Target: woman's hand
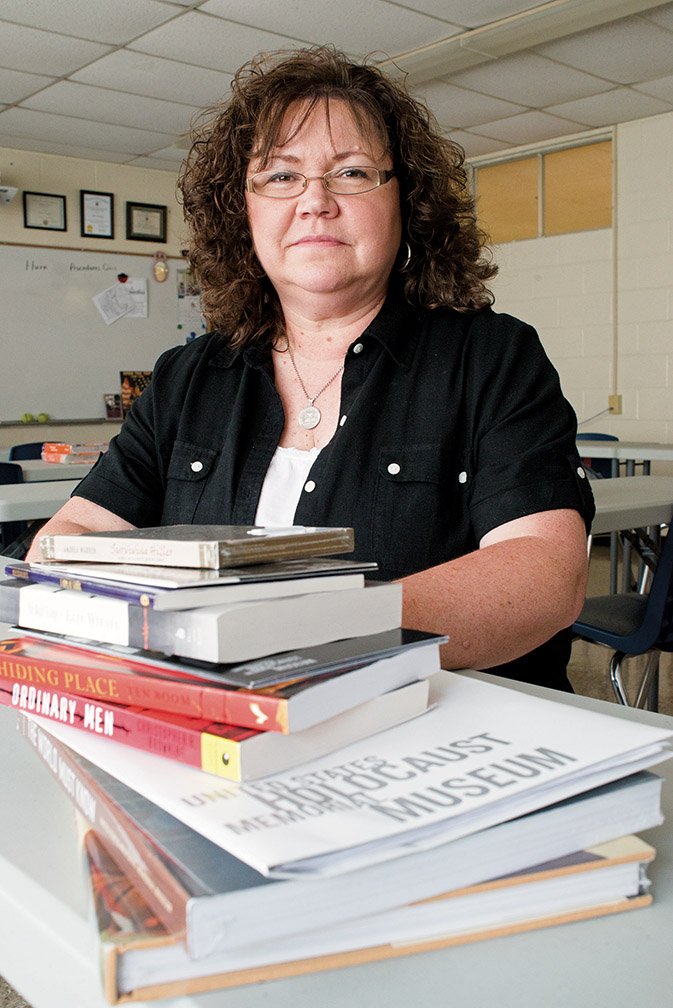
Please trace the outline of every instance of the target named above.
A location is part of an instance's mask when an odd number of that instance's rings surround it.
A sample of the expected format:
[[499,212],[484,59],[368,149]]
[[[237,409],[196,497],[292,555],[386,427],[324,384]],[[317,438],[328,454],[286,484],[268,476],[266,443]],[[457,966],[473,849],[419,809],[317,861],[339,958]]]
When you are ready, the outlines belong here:
[[401,579],[404,587],[403,626],[448,635],[449,643],[442,647],[442,667],[447,668],[487,668],[507,662],[532,650],[574,622],[584,603],[588,566],[586,530],[582,518],[574,510],[555,510],[535,514],[509,522],[489,532],[482,540],[478,550],[452,561]]

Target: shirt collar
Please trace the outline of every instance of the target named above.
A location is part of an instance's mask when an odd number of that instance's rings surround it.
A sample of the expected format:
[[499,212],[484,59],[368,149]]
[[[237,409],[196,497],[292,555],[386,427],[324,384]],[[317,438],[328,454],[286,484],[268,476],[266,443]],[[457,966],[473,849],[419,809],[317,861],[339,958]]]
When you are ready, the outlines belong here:
[[[377,341],[391,356],[398,365],[405,370],[409,370],[420,333],[420,312],[405,300],[401,292],[392,290],[388,294],[379,312],[355,342],[371,337]],[[224,342],[220,336],[220,346],[211,359],[212,365],[227,368],[231,367],[242,353],[246,365],[268,369],[270,358],[268,346],[260,346],[254,345],[242,348],[233,348]]]

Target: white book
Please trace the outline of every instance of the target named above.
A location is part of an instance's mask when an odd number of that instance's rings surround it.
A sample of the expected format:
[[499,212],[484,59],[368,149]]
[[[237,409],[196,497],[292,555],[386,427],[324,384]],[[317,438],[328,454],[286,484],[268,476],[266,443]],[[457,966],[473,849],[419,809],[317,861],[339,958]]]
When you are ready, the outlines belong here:
[[31,584],[16,578],[0,582],[0,619],[21,627],[122,646],[130,646],[210,662],[241,662],[280,652],[322,644],[330,641],[375,634],[399,627],[401,623],[402,587],[399,583],[372,583],[350,589],[208,606],[185,610],[157,611],[114,598],[95,595],[46,583]]
[[672,731],[541,698],[467,675],[441,672],[430,679],[434,708],[418,718],[287,772],[242,785],[223,783],[214,792],[210,775],[143,752],[136,752],[52,721],[49,731],[91,761],[263,874],[284,877],[335,874],[463,837],[669,759]]

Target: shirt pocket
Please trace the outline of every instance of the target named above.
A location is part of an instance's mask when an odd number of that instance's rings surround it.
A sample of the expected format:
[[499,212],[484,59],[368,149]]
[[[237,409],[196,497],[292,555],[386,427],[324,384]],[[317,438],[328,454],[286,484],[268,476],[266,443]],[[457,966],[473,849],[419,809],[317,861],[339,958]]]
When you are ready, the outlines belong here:
[[167,469],[166,492],[162,520],[163,524],[194,524],[196,510],[201,500],[219,452],[213,449],[187,442],[175,441]]
[[443,492],[446,470],[440,445],[426,445],[382,448],[379,454],[376,492],[373,515],[373,530],[374,558],[389,576],[398,577],[426,568],[442,561],[437,555],[442,536],[441,531],[450,508]]

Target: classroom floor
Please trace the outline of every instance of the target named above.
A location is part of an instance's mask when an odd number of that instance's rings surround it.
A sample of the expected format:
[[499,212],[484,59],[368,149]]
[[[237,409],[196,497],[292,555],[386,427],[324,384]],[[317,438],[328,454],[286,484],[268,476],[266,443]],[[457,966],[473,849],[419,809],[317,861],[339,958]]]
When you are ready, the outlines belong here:
[[[608,663],[610,651],[581,642],[575,642],[569,669],[569,674],[575,693],[614,702],[608,676]],[[608,593],[609,557],[608,547],[601,544],[593,544],[588,593],[592,595]],[[673,715],[673,653],[661,657],[659,707],[662,713]],[[0,976],[0,1008],[32,1008],[3,980]],[[637,683],[642,669],[642,659],[632,659],[624,668],[624,680],[628,690],[630,683]]]

